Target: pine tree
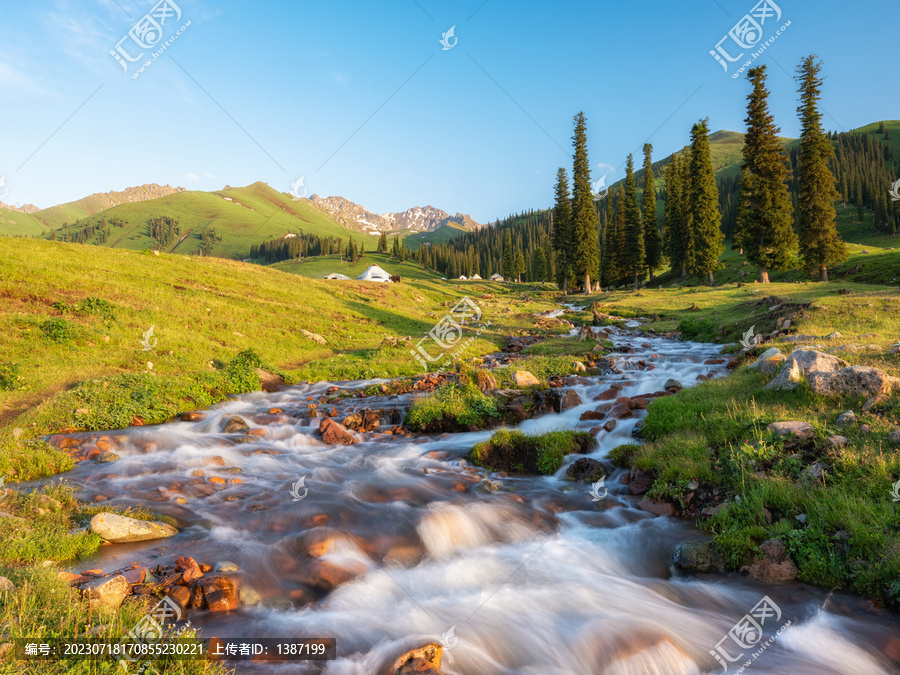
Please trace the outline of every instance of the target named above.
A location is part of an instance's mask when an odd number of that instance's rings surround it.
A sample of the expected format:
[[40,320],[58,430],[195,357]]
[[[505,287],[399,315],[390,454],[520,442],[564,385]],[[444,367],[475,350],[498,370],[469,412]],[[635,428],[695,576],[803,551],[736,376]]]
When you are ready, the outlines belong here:
[[377,253],[385,253],[387,250],[387,235],[383,231],[379,238],[377,248]]
[[572,139],[574,148],[572,217],[574,242],[573,270],[577,278],[584,278],[584,291],[587,296],[591,293],[591,277],[598,277],[599,268],[598,234],[597,233],[598,221],[591,190],[590,177],[590,169],[587,150],[586,125],[584,113],[580,111],[575,117],[575,131]]
[[624,183],[620,183],[618,192],[616,198],[616,233],[615,242],[613,248],[615,260],[614,267],[616,274],[613,280],[614,285],[618,286],[627,280],[627,271],[624,267],[623,254],[625,247],[625,192]]
[[653,148],[651,144],[646,143],[643,148],[644,156],[643,175],[644,181],[642,209],[646,266],[649,272],[651,283],[654,278],[654,271],[662,266],[662,242],[658,225],[655,180],[652,168],[652,152]]
[[395,235],[393,239],[392,251],[391,256],[393,258],[399,258],[400,256],[399,235]]
[[821,124],[821,114],[818,109],[822,81],[820,74],[822,66],[814,54],[803,59],[797,70],[798,75],[800,102],[798,109],[801,122],[801,129],[798,186],[799,199],[798,222],[800,253],[808,269],[819,272],[821,281],[828,281],[827,270],[829,265],[839,264],[847,259],[847,250],[836,229],[834,201],[841,199],[835,187],[835,180],[828,166],[828,161],[834,157],[834,150],[830,141],[825,137]]
[[515,259],[513,249],[511,234],[511,229],[507,228],[504,241],[502,265],[502,272],[501,272],[505,279],[512,280],[515,275]]
[[625,229],[624,233],[625,245],[620,258],[623,271],[633,278],[634,290],[638,290],[640,281],[644,276],[646,269],[643,226],[641,220],[641,213],[638,207],[634,171],[633,158],[630,153],[627,158],[625,188],[624,219]]
[[604,229],[603,251],[601,277],[601,285],[604,287],[614,287],[618,277],[616,249],[617,237],[617,220],[614,207],[616,200],[616,195],[608,196],[606,204],[606,226]]
[[666,170],[666,187],[664,233],[665,250],[672,270],[680,270],[682,279],[687,275],[693,255],[693,236],[687,225],[687,193],[685,183],[685,169],[689,162],[675,155]]
[[718,207],[719,197],[710,152],[708,136],[708,118],[699,121],[693,126],[691,134],[691,161],[688,174],[689,214],[688,227],[692,236],[693,249],[690,270],[699,275],[706,276],[710,286],[714,285],[713,272],[720,267],[719,258],[724,250],[721,226],[721,215]]
[[533,281],[542,282],[545,280],[547,275],[546,270],[546,263],[543,248],[539,247],[534,250],[532,261]]
[[747,131],[744,138],[743,159],[734,242],[746,251],[747,259],[759,268],[761,283],[769,283],[768,269],[788,269],[796,253],[797,239],[792,226],[793,209],[786,182],[790,176],[787,164],[787,157],[778,139],[780,128],[776,126],[768,106],[769,92],[766,88],[766,65],[749,69],[747,78],[754,88],[747,98]]
[[526,270],[525,258],[522,252],[521,248],[517,248],[515,256],[514,267],[517,279],[517,283],[521,283],[521,276]]
[[563,293],[567,293],[573,251],[572,208],[567,175],[564,168],[559,168],[557,174],[557,182],[555,188],[555,204],[552,214],[552,245],[556,255],[557,282]]

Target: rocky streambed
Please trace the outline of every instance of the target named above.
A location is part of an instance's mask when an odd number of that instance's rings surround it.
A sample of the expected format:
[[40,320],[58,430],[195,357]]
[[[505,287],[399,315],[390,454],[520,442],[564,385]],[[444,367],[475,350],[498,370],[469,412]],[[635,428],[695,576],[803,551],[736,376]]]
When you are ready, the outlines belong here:
[[[676,546],[702,537],[690,521],[668,517],[674,510],[647,500],[645,476],[611,466],[606,456],[613,447],[632,441],[652,400],[705,379],[725,376],[728,364],[716,345],[681,342],[641,332],[607,329],[615,348],[610,367],[561,380],[534,416],[534,393],[512,393],[506,404],[528,414],[509,422],[528,434],[567,428],[592,433],[597,444],[586,453],[569,455],[553,476],[485,472],[465,460],[474,445],[490,438],[491,430],[412,434],[400,425],[413,397],[440,384],[438,376],[419,379],[411,389],[380,381],[319,383],[245,396],[166,425],[57,437],[53,443],[88,457],[66,476],[86,501],[148,507],[175,520],[178,532],[162,539],[121,539],[69,573],[71,582],[87,587],[94,602],[148,592],[161,585],[185,610],[202,637],[336,637],[338,659],[327,664],[231,662],[238,672],[358,674],[416,672],[523,674],[648,673],[683,674],[734,672],[749,660],[755,673],[891,673],[900,659],[900,621],[858,599],[795,583],[765,585],[741,575],[685,574],[672,565]],[[716,500],[698,488],[697,500]]]

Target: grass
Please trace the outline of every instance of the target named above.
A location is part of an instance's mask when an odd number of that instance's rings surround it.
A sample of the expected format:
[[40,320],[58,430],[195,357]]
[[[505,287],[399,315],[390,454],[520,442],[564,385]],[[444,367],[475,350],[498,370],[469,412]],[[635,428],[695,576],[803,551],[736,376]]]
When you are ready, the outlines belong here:
[[468,455],[470,461],[491,471],[514,471],[547,475],[552,475],[560,468],[565,456],[576,452],[585,453],[595,446],[595,439],[590,433],[571,430],[559,430],[538,434],[527,434],[520,431],[503,428],[495,432],[489,440],[475,445]]
[[[413,260],[402,262],[397,259],[393,259],[387,254],[367,252],[361,259],[354,263],[343,260],[337,255],[321,256],[307,259],[303,261],[292,260],[271,264],[271,268],[284,272],[314,279],[323,279],[326,275],[336,272],[348,276],[352,279],[361,274],[371,265],[378,265],[392,275],[400,276],[402,280],[425,280],[438,281],[442,278],[439,273],[424,268]],[[342,281],[331,281],[332,284],[340,284]]]
[[491,418],[499,418],[499,407],[495,399],[479,390],[473,380],[465,384],[459,384],[452,382],[442,385],[430,395],[417,399],[407,414],[403,424],[413,431],[428,431],[442,428],[445,423],[451,421],[463,428],[479,428],[491,423]]

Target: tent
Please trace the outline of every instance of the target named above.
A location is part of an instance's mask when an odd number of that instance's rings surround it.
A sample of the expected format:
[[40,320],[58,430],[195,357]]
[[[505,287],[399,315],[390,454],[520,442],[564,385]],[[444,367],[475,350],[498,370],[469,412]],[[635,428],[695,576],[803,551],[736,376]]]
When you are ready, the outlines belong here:
[[350,277],[337,273],[332,273],[323,278],[333,280],[350,280]]
[[466,276],[463,275],[458,278],[460,280],[468,280]]
[[503,281],[503,277],[500,274],[496,273],[490,277],[491,282],[492,281]]
[[371,265],[360,275],[356,277],[357,280],[377,282],[390,282],[390,274],[377,265]]
[[476,274],[471,277],[470,276],[470,280],[482,280],[482,276],[481,278],[480,275]]

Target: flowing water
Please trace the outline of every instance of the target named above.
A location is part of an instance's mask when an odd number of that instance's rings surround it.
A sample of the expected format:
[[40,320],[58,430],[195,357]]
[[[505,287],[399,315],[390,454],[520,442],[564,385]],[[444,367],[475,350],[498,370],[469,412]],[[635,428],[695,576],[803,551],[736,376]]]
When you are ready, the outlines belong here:
[[[474,443],[489,438],[490,432],[413,436],[366,433],[355,446],[328,446],[314,432],[320,420],[305,418],[310,396],[317,401],[333,385],[355,391],[374,382],[299,385],[278,393],[244,395],[210,411],[204,421],[125,430],[118,436],[120,460],[112,464],[82,463],[66,476],[87,500],[101,494],[120,505],[142,505],[177,518],[183,531],[171,539],[105,547],[87,566],[114,570],[134,560],[152,566],[186,554],[208,564],[228,560],[239,565],[245,585],[258,593],[258,602],[228,613],[195,612],[190,619],[204,637],[336,637],[338,658],[324,667],[306,664],[238,664],[238,672],[372,674],[409,648],[444,639],[443,671],[449,674],[687,674],[724,672],[710,652],[766,594],[782,613],[778,623],[765,623],[766,640],[788,619],[792,623],[748,668],[756,673],[867,674],[894,672],[885,652],[900,633],[898,617],[870,610],[864,600],[798,584],[764,586],[737,575],[685,576],[671,566],[673,545],[702,535],[688,522],[641,512],[616,471],[606,477],[607,496],[595,501],[588,485],[562,480],[572,456],[554,477],[492,476],[489,483],[463,459]],[[690,387],[701,374],[725,375],[724,366],[703,366],[720,348],[624,332],[613,340],[633,347],[633,353],[616,357],[623,374],[579,379],[571,385],[585,404],[562,413],[542,416],[519,425],[526,432],[593,426],[578,417],[598,404],[591,400],[615,381],[623,384],[622,396],[659,391],[670,377]],[[409,396],[342,399],[338,419],[349,410],[407,408]],[[601,461],[614,446],[628,441],[641,414],[598,436],[599,445],[590,456]],[[263,434],[244,444],[219,430],[231,415],[240,415]],[[296,501],[290,490],[302,476],[307,494]],[[208,482],[212,475],[243,482],[221,485]],[[760,643],[727,669],[735,673]],[[636,369],[638,359],[654,364],[654,370]],[[732,656],[740,652],[728,641],[723,644]]]

